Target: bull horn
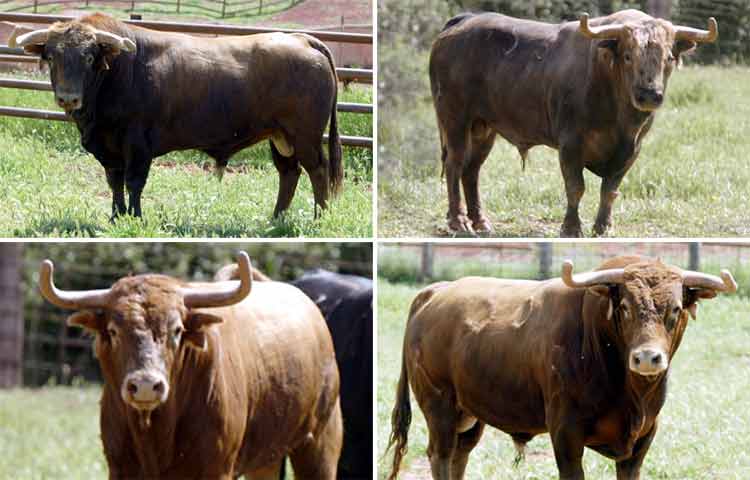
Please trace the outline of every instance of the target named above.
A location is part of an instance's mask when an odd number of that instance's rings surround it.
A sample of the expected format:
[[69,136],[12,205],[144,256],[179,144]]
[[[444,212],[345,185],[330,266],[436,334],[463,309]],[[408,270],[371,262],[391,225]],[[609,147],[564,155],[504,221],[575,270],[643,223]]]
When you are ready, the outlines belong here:
[[44,260],[41,265],[40,270],[39,286],[42,296],[52,304],[61,308],[68,309],[99,308],[108,305],[110,289],[96,290],[72,291],[63,291],[56,288],[53,280],[54,266],[51,260]]
[[112,33],[96,29],[95,31],[95,35],[97,43],[111,45],[121,50],[128,52],[136,52],[136,44],[129,38],[119,36]]
[[29,45],[39,45],[46,44],[49,36],[49,29],[43,29],[41,30],[36,30],[14,37],[12,34],[9,40],[9,47],[25,47]]
[[713,43],[718,37],[718,27],[717,22],[713,16],[708,19],[708,30],[703,30],[689,27],[679,26],[675,26],[675,40],[685,40],[702,43]]
[[237,261],[239,282],[233,281],[220,282],[216,285],[222,285],[221,289],[189,288],[181,288],[180,292],[183,296],[183,300],[186,307],[191,308],[204,308],[229,306],[240,302],[250,293],[252,285],[252,270],[249,257],[245,251],[239,251]]
[[720,278],[714,275],[691,271],[682,271],[683,286],[693,288],[706,288],[721,292],[732,293],[736,293],[738,286],[731,273],[725,269],[720,272]]
[[579,31],[588,38],[593,39],[614,39],[619,37],[625,31],[626,27],[621,24],[613,24],[594,27],[590,27],[588,21],[589,21],[589,17],[588,13],[582,13],[579,20]]
[[573,262],[570,260],[564,260],[562,268],[562,273],[561,277],[566,286],[573,288],[585,288],[605,284],[620,284],[624,282],[624,269],[611,269],[588,272],[577,274],[573,277]]

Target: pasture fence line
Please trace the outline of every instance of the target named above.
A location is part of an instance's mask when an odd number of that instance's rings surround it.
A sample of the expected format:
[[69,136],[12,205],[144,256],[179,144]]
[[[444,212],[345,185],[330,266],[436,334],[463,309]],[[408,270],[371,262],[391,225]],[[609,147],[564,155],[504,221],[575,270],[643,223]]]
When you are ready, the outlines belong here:
[[18,12],[30,9],[32,13],[39,13],[40,7],[63,7],[72,8],[83,6],[87,8],[98,5],[104,6],[108,4],[129,4],[128,11],[134,12],[138,6],[171,7],[173,13],[181,14],[187,11],[212,15],[223,19],[241,16],[259,16],[271,8],[285,5],[288,9],[298,4],[302,0],[202,0],[198,1],[182,0],[36,0],[19,4],[15,1],[3,0],[0,5],[6,4],[8,7],[0,7],[7,12]]
[[560,276],[562,262],[566,259],[572,259],[576,273],[595,268],[605,260],[618,255],[635,254],[658,258],[667,263],[687,269],[717,274],[722,269],[729,269],[737,280],[740,294],[750,297],[750,244],[743,243],[715,242],[648,243],[636,242],[631,244],[611,243],[584,244],[578,243],[555,243],[547,242],[525,243],[506,242],[473,244],[455,243],[420,244],[410,243],[388,243],[380,246],[379,263],[379,275],[386,280],[425,283],[441,280],[449,280],[471,275],[483,275],[510,278],[543,280]]
[[[235,25],[224,25],[136,20],[131,19],[124,22],[155,30],[197,34],[232,35],[247,35],[273,32],[296,33],[304,33],[315,37],[322,41],[361,44],[372,44],[372,35],[357,33],[266,28]],[[16,107],[0,106],[0,116],[4,116],[59,121],[73,121],[64,112]],[[24,13],[0,13],[0,21],[15,23],[50,24],[55,22],[73,20],[74,16],[28,14]],[[338,67],[336,71],[340,81],[347,83],[352,82],[373,84],[373,73],[372,69],[346,68]],[[0,88],[11,88],[41,91],[51,91],[53,86],[48,82],[8,78],[0,78]],[[23,49],[0,45],[0,61],[36,63],[40,60],[37,56],[28,55]],[[337,111],[345,113],[373,114],[373,106],[369,104],[338,102]],[[372,149],[373,141],[371,137],[350,136],[340,135],[342,145],[351,147]],[[327,134],[322,140],[327,141]]]

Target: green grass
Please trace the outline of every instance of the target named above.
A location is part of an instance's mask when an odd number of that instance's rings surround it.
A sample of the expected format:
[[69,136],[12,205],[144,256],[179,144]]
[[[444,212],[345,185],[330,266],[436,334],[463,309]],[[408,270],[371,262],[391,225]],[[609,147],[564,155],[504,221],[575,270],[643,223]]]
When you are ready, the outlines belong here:
[[[745,321],[750,301],[736,296],[721,296],[714,300],[702,302],[697,321],[690,323],[681,346],[672,363],[668,398],[660,416],[660,428],[644,463],[642,478],[655,479],[750,479],[750,453],[747,448],[750,431],[750,357],[746,349],[750,341],[750,328]],[[379,478],[384,478],[390,470],[391,453],[382,457],[390,431],[390,419],[401,362],[401,348],[408,307],[419,288],[380,281],[378,299],[378,442]],[[510,436],[489,427],[470,458],[466,478],[557,479],[557,472],[548,434],[540,436],[529,442],[526,460],[517,468],[512,467],[515,454]],[[411,480],[430,478],[426,455],[427,431],[423,416],[412,394],[413,421],[409,434],[409,450],[401,472],[412,472]],[[588,479],[612,479],[615,475],[613,462],[588,449],[584,457],[584,468]]]
[[99,436],[99,387],[76,388],[60,387],[47,387],[40,389],[28,390],[24,389],[0,390],[0,452],[0,478],[29,479],[81,479],[106,478],[107,469]]
[[[750,111],[749,68],[689,67],[674,73],[667,94],[667,99],[643,145],[639,158],[625,178],[613,210],[614,228],[611,237],[740,237],[750,235],[750,212],[747,208],[747,193],[750,188],[750,171],[747,167],[747,153],[750,149]],[[446,228],[447,196],[445,182],[440,179],[439,144],[434,113],[427,84],[426,54],[411,61],[422,67],[403,76],[423,75],[413,92],[402,100],[393,81],[387,87],[379,111],[379,236],[384,237],[450,236]],[[532,148],[524,173],[518,152],[508,143],[499,138],[479,177],[485,210],[493,224],[494,235],[504,237],[557,237],[565,213],[566,199],[556,151],[545,147]],[[589,235],[598,206],[600,178],[586,172],[587,191],[580,207],[585,234]]]
[[[368,237],[372,235],[372,152],[364,149],[344,148],[345,177],[342,192],[318,220],[314,219],[313,197],[309,178],[303,174],[290,209],[281,219],[271,219],[278,188],[278,179],[266,141],[243,151],[230,160],[228,171],[220,184],[212,174],[214,161],[198,151],[175,152],[155,160],[142,199],[144,219],[123,218],[110,225],[111,197],[103,169],[95,158],[80,147],[78,131],[69,123],[5,117],[0,117],[0,203],[5,206],[0,214],[0,236],[31,237],[56,237],[79,236],[117,237]],[[55,110],[50,93],[0,88],[0,105],[49,109]],[[372,119],[370,115],[339,113],[339,131],[341,135],[372,136]],[[338,95],[341,102],[373,103],[371,87],[353,86]]]

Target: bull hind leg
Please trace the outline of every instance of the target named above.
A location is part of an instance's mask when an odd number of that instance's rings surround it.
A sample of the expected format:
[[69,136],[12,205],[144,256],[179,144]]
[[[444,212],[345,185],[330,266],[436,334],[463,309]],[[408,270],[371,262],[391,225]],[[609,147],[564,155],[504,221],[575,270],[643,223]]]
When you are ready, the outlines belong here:
[[485,424],[475,420],[473,427],[466,431],[458,434],[456,448],[453,455],[451,477],[452,480],[463,480],[470,453],[479,442],[484,430]]
[[492,228],[489,219],[483,214],[479,189],[479,172],[494,144],[495,134],[483,121],[476,121],[472,127],[471,143],[466,162],[461,179],[468,212],[468,216],[472,223],[473,230],[478,233],[484,233],[491,232]]
[[341,453],[343,434],[343,425],[339,401],[337,401],[325,425],[317,436],[310,435],[289,455],[296,480],[336,480],[337,464]]
[[274,164],[279,174],[279,188],[276,205],[274,211],[274,217],[278,216],[289,207],[296,190],[301,172],[299,162],[292,156],[285,156],[277,149],[275,141],[271,139],[270,147]]
[[308,173],[312,186],[316,208],[315,211],[315,218],[318,218],[318,205],[322,209],[326,209],[330,191],[329,187],[330,183],[328,162],[322,150],[322,146],[316,143],[305,147],[297,146],[298,157],[302,166]]
[[114,222],[117,217],[125,214],[127,210],[124,193],[125,181],[125,173],[124,169],[105,168],[106,178],[113,195],[112,204],[112,214],[109,222]]
[[446,132],[443,136],[445,143],[445,168],[449,206],[447,216],[448,228],[452,231],[473,233],[472,223],[466,213],[466,210],[462,203],[460,184],[463,173],[467,155],[467,148],[469,142],[467,132],[462,128],[452,132]]
[[579,212],[579,205],[585,191],[585,183],[583,175],[583,167],[581,161],[581,151],[580,146],[572,143],[570,145],[562,146],[560,150],[559,157],[567,198],[567,208],[566,213],[560,234],[561,237],[581,237],[583,236]]

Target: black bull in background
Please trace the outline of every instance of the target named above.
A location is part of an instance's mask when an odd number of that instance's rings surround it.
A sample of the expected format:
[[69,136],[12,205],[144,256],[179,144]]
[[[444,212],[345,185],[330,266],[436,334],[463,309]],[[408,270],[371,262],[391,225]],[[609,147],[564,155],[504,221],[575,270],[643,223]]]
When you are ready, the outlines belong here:
[[[518,19],[492,13],[460,15],[450,20],[433,44],[429,66],[432,96],[437,115],[449,199],[448,226],[453,231],[489,232],[492,224],[482,211],[479,189],[479,171],[490,152],[498,134],[518,148],[524,162],[529,149],[539,144],[557,149],[567,196],[567,209],[560,236],[583,236],[578,208],[585,189],[583,170],[587,169],[602,178],[600,205],[593,230],[596,235],[604,235],[612,224],[611,211],[621,181],[638,156],[643,138],[651,127],[656,111],[663,103],[669,77],[682,55],[694,49],[699,42],[714,42],[718,35],[717,22],[710,17],[707,31],[676,25],[635,10],[627,10],[589,21],[585,13],[579,21],[551,24]],[[461,200],[461,185],[466,201],[465,207]]]
[[[373,300],[372,281],[365,277],[335,273],[319,269],[307,273],[290,283],[301,290],[317,304],[325,319],[332,337],[340,376],[340,397],[344,427],[344,438],[341,456],[338,465],[337,478],[344,480],[372,479],[373,465],[372,457],[373,445],[372,441],[373,357]],[[215,276],[215,280],[224,281],[238,278],[238,268],[235,263],[221,269]],[[252,275],[254,281],[270,281],[268,277],[254,268]],[[282,469],[281,479],[286,475]]]
[[[310,35],[277,33],[211,38],[156,31],[126,24],[104,14],[94,14],[10,38],[9,44],[22,46],[28,53],[39,55],[48,64],[56,103],[72,117],[80,132],[82,146],[96,157],[104,168],[113,197],[112,217],[128,213],[141,217],[141,197],[153,158],[178,150],[199,149],[214,158],[220,178],[231,156],[240,150],[266,139],[270,140],[273,162],[281,177],[274,216],[287,209],[293,197],[303,167],[310,175],[316,205],[325,208],[330,194],[338,192],[343,177],[342,154],[336,119],[337,77],[331,53],[323,43]],[[327,159],[322,150],[323,134],[330,118],[330,133]],[[129,202],[126,208],[124,188],[129,193]]]

